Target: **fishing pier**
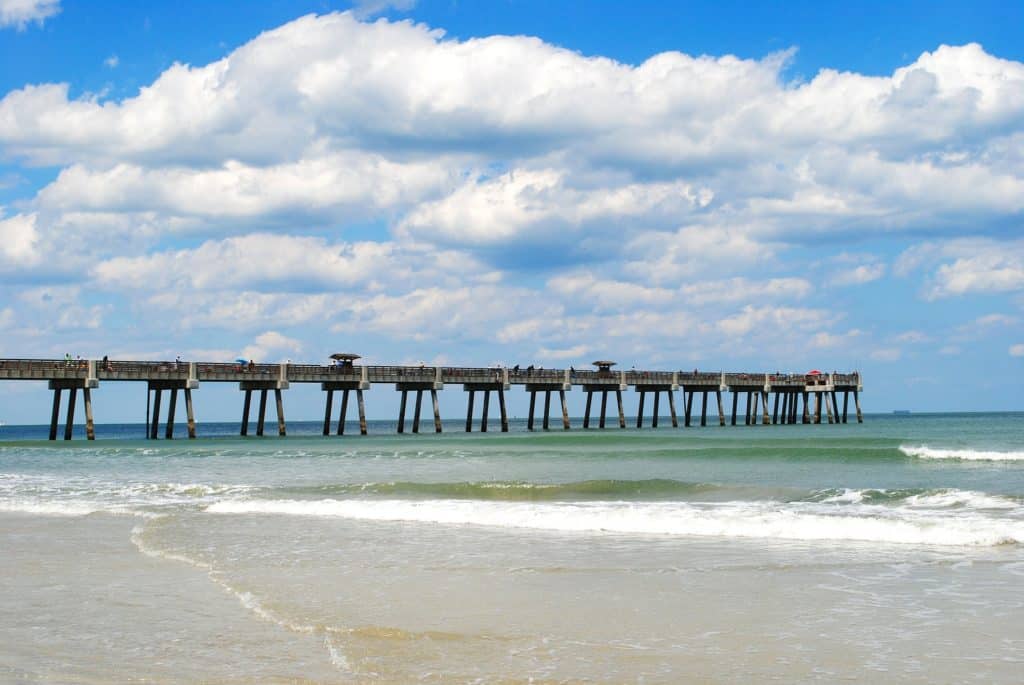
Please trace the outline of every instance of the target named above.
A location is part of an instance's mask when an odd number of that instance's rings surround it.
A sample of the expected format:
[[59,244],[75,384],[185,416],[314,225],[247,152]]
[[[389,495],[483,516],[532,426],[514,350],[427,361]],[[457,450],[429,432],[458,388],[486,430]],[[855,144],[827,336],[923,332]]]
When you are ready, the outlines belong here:
[[[615,361],[594,361],[592,369],[485,368],[440,366],[381,366],[357,364],[358,354],[336,354],[336,363],[327,365],[88,360],[0,359],[0,381],[46,381],[53,394],[49,439],[56,441],[64,391],[68,391],[63,438],[70,441],[76,416],[77,392],[82,391],[87,439],[95,439],[92,392],[107,382],[145,382],[147,389],[146,416],[147,438],[159,439],[163,392],[169,392],[164,438],[173,439],[179,390],[185,399],[188,438],[197,437],[192,394],[203,383],[238,383],[243,399],[240,435],[248,436],[254,391],[258,396],[255,436],[264,436],[269,392],[274,394],[278,435],[286,435],[283,392],[295,383],[319,384],[325,394],[323,435],[344,435],[351,393],[355,393],[361,435],[367,434],[364,392],[376,385],[392,385],[401,394],[397,431],[405,433],[408,395],[415,392],[411,431],[419,434],[424,393],[430,392],[434,431],[440,433],[442,426],[437,393],[447,386],[460,385],[468,393],[465,430],[471,433],[476,419],[474,410],[477,392],[483,395],[478,430],[487,432],[491,393],[496,393],[502,433],[510,429],[504,393],[519,385],[529,394],[528,430],[536,429],[538,395],[542,395],[541,429],[551,430],[551,395],[557,392],[561,410],[561,429],[571,429],[565,393],[577,388],[587,394],[582,428],[590,429],[594,396],[598,394],[597,428],[606,429],[610,395],[616,401],[618,429],[627,428],[622,394],[631,388],[639,395],[636,428],[644,427],[646,399],[651,394],[650,427],[658,428],[662,393],[667,397],[672,427],[679,427],[675,395],[681,391],[683,427],[708,424],[708,401],[714,395],[719,426],[741,425],[846,424],[851,393],[858,424],[864,422],[858,395],[863,389],[861,373],[823,373],[816,371],[806,374],[615,370]],[[340,411],[334,419],[334,394],[341,394]],[[731,412],[726,413],[722,397],[731,393]]]

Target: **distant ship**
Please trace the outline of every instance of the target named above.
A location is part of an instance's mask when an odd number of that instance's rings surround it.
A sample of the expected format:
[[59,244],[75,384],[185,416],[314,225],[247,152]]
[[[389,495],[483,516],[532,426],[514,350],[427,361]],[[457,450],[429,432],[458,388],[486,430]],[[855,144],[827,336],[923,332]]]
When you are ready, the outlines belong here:
[[910,415],[912,411],[908,410],[894,410],[893,413],[895,415]]

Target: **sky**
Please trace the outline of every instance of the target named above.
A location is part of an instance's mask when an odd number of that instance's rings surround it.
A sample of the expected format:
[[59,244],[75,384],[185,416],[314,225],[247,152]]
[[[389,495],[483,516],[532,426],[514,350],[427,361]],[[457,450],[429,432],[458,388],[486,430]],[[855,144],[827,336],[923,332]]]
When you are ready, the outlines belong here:
[[[584,366],[600,357],[638,368],[752,371],[861,370],[867,412],[1021,410],[1024,392],[1024,2],[639,2],[398,0],[138,3],[0,0],[0,357],[234,360],[320,362],[337,350],[360,353],[371,364]],[[2,383],[0,422],[46,422],[50,398],[44,384]],[[141,420],[142,388],[105,384],[96,395],[98,421]],[[196,399],[201,421],[238,418],[238,389],[204,385]],[[312,387],[290,390],[286,403],[293,418],[317,419],[323,395]],[[392,417],[397,393],[381,388],[367,398],[370,417]],[[445,415],[459,416],[466,402],[460,388],[442,392]],[[512,413],[523,413],[525,393],[512,393]]]

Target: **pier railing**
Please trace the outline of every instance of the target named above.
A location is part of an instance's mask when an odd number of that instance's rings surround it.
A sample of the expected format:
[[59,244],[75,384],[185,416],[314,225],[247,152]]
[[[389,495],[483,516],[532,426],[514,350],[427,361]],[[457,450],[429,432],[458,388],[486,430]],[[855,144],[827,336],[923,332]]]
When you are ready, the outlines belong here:
[[684,387],[755,387],[765,385],[784,388],[845,387],[858,388],[861,382],[859,373],[743,373],[711,371],[616,370],[478,367],[333,364],[263,364],[210,362],[53,359],[0,359],[0,378],[28,380],[83,379],[88,377],[91,364],[97,380],[122,381],[169,380],[191,380],[217,382],[236,382],[277,379],[295,382],[366,381],[373,383],[428,383],[473,384],[502,383],[507,379],[510,384],[521,385],[535,384],[610,385],[657,386],[677,384]]

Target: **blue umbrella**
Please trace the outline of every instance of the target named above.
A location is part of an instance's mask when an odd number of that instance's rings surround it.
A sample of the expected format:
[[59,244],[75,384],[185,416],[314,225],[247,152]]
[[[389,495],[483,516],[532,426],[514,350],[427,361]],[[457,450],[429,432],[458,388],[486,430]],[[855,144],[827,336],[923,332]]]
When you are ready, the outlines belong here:
[[243,358],[236,358],[235,362],[242,364],[244,364],[248,363],[248,360]]

